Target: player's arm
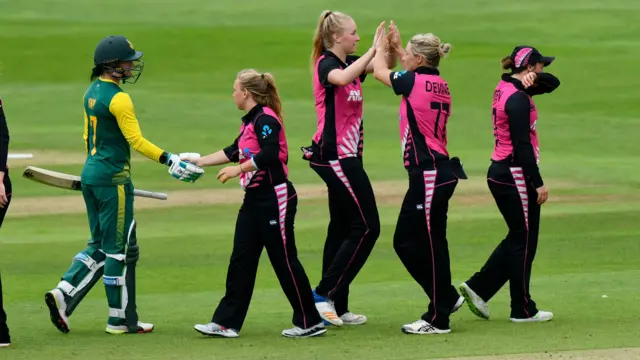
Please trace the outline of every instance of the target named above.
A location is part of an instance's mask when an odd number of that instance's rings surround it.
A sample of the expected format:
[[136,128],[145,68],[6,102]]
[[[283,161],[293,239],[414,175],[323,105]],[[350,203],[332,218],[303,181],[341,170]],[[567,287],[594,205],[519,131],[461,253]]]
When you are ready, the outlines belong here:
[[198,166],[204,167],[205,166],[212,166],[224,164],[231,162],[239,162],[239,152],[238,143],[240,136],[238,136],[232,144],[228,146],[223,149],[211,154],[198,158],[186,157],[182,157],[181,160],[185,160],[193,163]]
[[[262,115],[255,121],[255,128],[256,134],[261,151],[251,158],[252,170],[267,168],[268,166],[279,164],[279,154],[280,150],[279,135],[281,130],[281,126],[277,119],[268,115]],[[247,168],[242,170],[246,172]]]
[[526,87],[525,92],[531,96],[544,94],[552,92],[560,86],[560,82],[558,78],[553,75],[549,73],[535,73],[535,79],[532,86]]
[[327,57],[321,60],[318,67],[318,74],[320,82],[323,86],[328,87],[332,85],[337,86],[344,86],[352,82],[357,78],[364,74],[366,67],[373,58],[375,54],[375,49],[371,48],[367,53],[360,57],[344,69],[341,69],[337,60],[331,57]]
[[113,97],[110,104],[109,110],[116,118],[119,127],[125,138],[132,148],[149,159],[165,164],[167,163],[167,156],[170,155],[143,137],[135,112],[133,104],[129,94],[124,92],[120,92]]
[[533,146],[530,140],[530,101],[528,96],[522,92],[515,92],[507,101],[505,105],[505,111],[508,115],[511,141],[513,145],[514,157],[517,163],[521,165],[526,179],[536,189],[544,185],[538,168]]
[[85,150],[87,154],[89,152],[88,147],[88,130],[89,122],[88,117],[85,110],[84,112],[83,110],[84,116],[84,121],[83,138],[85,145]]
[[386,69],[394,69],[397,64],[397,57],[395,53],[395,49],[389,47],[388,50],[383,52],[382,54],[377,50],[373,60],[368,64],[365,70],[365,73],[370,74],[375,72],[375,67],[374,63],[376,58],[381,57],[384,61],[384,65]]
[[3,182],[4,178],[7,161],[9,141],[10,139],[8,127],[6,119],[2,105],[2,100],[0,100],[0,185]]

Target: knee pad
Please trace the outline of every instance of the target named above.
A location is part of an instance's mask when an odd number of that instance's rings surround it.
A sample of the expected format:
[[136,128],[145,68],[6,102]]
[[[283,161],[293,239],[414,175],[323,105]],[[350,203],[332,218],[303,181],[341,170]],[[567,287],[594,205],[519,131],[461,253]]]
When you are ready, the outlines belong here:
[[101,250],[89,247],[74,256],[71,267],[65,274],[57,286],[67,296],[67,315],[70,316],[83,299],[103,275],[106,256]]

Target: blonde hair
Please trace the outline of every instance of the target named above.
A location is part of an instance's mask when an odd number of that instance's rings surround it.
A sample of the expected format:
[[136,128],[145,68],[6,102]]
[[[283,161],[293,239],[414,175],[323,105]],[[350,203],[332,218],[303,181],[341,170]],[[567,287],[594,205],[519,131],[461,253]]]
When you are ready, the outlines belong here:
[[415,55],[423,55],[429,66],[438,67],[441,59],[445,57],[449,52],[451,48],[451,44],[447,43],[442,44],[439,37],[431,33],[426,34],[415,34],[410,41],[412,53]]
[[246,69],[239,72],[237,78],[242,89],[246,89],[251,94],[253,99],[259,104],[268,107],[274,111],[280,120],[280,121],[284,123],[281,100],[278,93],[275,82],[275,79],[271,73],[260,73],[253,69]]
[[333,34],[341,34],[345,20],[351,19],[351,17],[341,12],[334,12],[329,10],[325,10],[321,14],[319,18],[313,42],[313,48],[311,56],[311,66],[312,72],[315,67],[315,64],[325,50],[331,48],[334,44]]

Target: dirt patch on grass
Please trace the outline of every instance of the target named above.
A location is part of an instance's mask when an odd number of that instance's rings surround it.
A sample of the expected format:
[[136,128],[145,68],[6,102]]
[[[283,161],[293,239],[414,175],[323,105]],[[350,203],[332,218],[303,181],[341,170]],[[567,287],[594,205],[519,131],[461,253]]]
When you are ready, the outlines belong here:
[[[25,167],[30,165],[47,168],[47,166],[56,165],[81,165],[85,163],[86,157],[83,149],[79,147],[78,151],[66,151],[22,150],[10,150],[9,154],[31,154],[34,156],[30,159],[8,159],[8,164],[10,168],[16,168],[21,170]],[[145,161],[144,157],[133,151],[131,158],[131,162]]]
[[[195,205],[238,204],[242,201],[244,192],[237,187],[223,189],[181,190],[167,192],[169,198],[165,201],[136,197],[136,210],[176,207]],[[14,197],[7,217],[20,217],[32,214],[36,215],[82,213],[86,211],[82,197],[79,192],[73,193],[69,191],[69,195],[38,197]],[[480,180],[468,180],[460,182],[451,204],[458,205],[472,205],[493,203],[493,199],[489,193],[485,182]],[[373,187],[379,205],[400,206],[408,185],[406,180],[374,181]],[[321,199],[327,197],[327,190],[325,184],[301,184],[296,187],[300,199]],[[580,202],[611,201],[622,198],[611,195],[603,196],[590,196],[582,195],[570,196],[566,195],[549,201],[571,202],[575,200]],[[549,187],[560,188],[575,188],[577,184],[561,183],[552,183]]]
[[466,357],[460,358],[447,358],[447,360],[539,360],[556,359],[589,360],[633,360],[640,359],[640,348],[622,348],[618,349],[590,350],[550,352],[525,354],[520,354],[493,356]]

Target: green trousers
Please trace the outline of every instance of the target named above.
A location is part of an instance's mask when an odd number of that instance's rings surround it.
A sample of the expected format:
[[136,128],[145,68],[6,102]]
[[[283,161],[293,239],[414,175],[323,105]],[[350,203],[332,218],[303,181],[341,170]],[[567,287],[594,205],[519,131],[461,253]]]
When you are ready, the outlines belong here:
[[86,206],[91,236],[88,242],[88,247],[75,256],[70,267],[63,276],[58,286],[65,294],[67,305],[67,315],[70,316],[81,301],[102,276],[103,277],[109,308],[108,324],[119,326],[125,323],[125,311],[129,297],[134,298],[135,294],[130,294],[127,288],[126,273],[126,249],[131,243],[135,244],[135,222],[133,218],[134,189],[132,184],[105,186],[96,186],[82,184],[82,192]]

